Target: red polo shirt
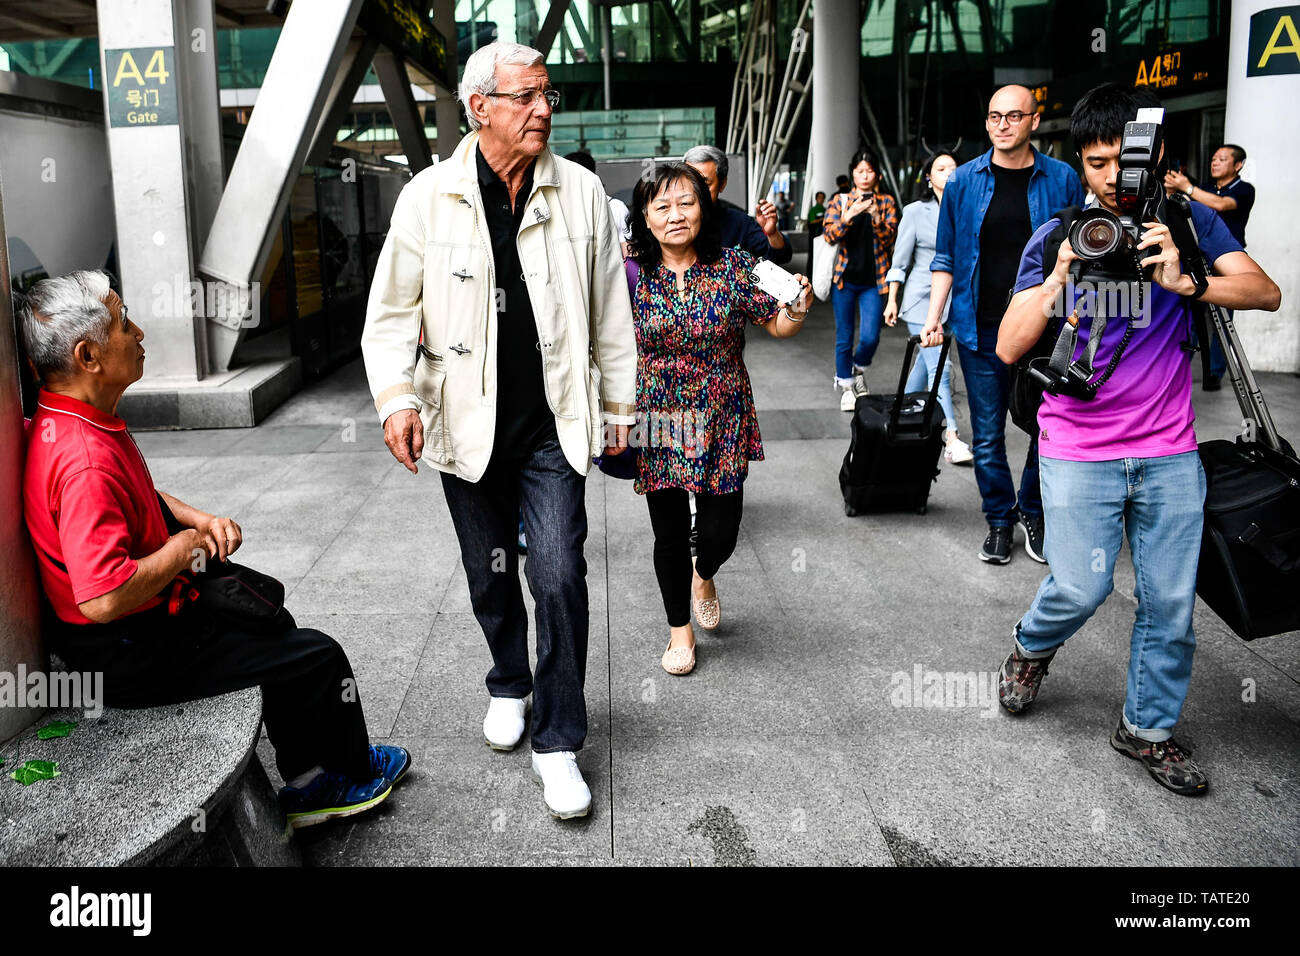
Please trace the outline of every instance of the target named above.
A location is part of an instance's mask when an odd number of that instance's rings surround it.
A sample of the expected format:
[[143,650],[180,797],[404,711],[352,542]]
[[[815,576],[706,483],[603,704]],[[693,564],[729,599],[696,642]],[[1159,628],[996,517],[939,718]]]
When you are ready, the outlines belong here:
[[[43,588],[58,617],[75,624],[90,624],[77,605],[114,590],[133,576],[139,559],[160,549],[169,537],[149,470],[124,421],[81,401],[41,389],[38,396],[38,408],[29,425],[23,490],[25,518],[36,552]],[[155,596],[130,613],[147,610],[163,600]]]

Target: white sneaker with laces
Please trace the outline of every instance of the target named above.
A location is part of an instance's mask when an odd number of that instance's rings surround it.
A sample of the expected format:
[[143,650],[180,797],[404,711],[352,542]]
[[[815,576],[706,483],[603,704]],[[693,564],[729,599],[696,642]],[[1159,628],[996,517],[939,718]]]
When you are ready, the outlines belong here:
[[518,699],[492,697],[483,724],[483,732],[486,743],[494,750],[509,751],[514,749],[522,737],[525,727],[525,716],[530,706],[530,698]]
[[856,395],[853,386],[843,388],[840,404],[841,411],[850,413],[854,412],[856,405]]
[[591,805],[591,793],[577,765],[574,751],[532,753],[532,769],[535,777],[544,790],[544,800],[551,815],[557,819],[568,819],[588,815]]
[[852,388],[855,395],[859,397],[869,394],[869,389],[867,385],[865,377],[866,369],[855,366]]

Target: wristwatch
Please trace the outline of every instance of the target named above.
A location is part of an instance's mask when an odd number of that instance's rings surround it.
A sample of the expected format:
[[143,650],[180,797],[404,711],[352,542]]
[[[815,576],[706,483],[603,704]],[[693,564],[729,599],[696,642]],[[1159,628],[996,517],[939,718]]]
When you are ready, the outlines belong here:
[[1194,299],[1200,299],[1208,288],[1208,279],[1204,276],[1197,273],[1186,273],[1192,280],[1195,287],[1193,292],[1188,297]]
[[1187,190],[1185,191],[1187,196],[1191,197],[1195,189],[1195,185],[1189,183]]

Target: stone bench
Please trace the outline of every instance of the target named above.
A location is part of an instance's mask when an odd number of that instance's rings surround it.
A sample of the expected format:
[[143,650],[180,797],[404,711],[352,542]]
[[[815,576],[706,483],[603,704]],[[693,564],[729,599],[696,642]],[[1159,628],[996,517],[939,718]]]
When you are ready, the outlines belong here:
[[[207,699],[148,709],[104,708],[100,717],[88,717],[80,710],[51,711],[0,747],[0,865],[166,865],[171,864],[300,865],[296,847],[284,837],[284,823],[267,776],[256,754],[262,711],[261,691],[257,687]],[[23,785],[9,776],[28,760],[58,761],[59,776]],[[78,722],[70,736],[39,740],[37,730],[61,719]]]

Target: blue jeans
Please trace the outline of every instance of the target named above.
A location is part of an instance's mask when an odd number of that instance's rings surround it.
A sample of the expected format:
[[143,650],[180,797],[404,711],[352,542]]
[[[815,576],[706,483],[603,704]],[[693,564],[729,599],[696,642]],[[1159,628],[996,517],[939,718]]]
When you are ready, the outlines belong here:
[[1180,715],[1189,685],[1195,641],[1192,625],[1206,483],[1199,457],[1195,451],[1165,457],[1089,462],[1042,458],[1043,499],[1045,506],[1045,548],[1050,570],[1017,628],[1017,643],[1025,657],[1042,657],[1058,648],[1086,622],[1113,589],[1113,569],[1126,534],[1135,568],[1138,605],[1132,633],[1123,722],[1129,731],[1148,741],[1169,739]]
[[[835,361],[837,385],[849,384],[853,377],[854,368],[866,368],[870,364],[879,343],[883,302],[876,285],[858,285],[845,281],[843,290],[832,284],[831,299],[836,325],[836,346]],[[855,307],[858,314],[858,345],[855,352],[853,348]]]
[[[585,477],[572,469],[554,435],[517,457],[494,456],[485,475],[475,484],[443,472],[441,480],[459,543],[474,613],[485,634],[494,663],[485,680],[490,696],[521,699],[533,693],[531,725],[532,749],[538,753],[581,750],[588,729],[584,693],[589,617],[584,546],[587,530],[584,495]],[[528,619],[518,576],[518,519],[521,512],[528,545],[525,575],[536,606],[537,662],[535,674],[530,668],[527,638]]]
[[[942,348],[938,347],[925,348],[918,345],[917,349],[920,357],[913,366],[906,383],[904,391],[909,392],[929,391],[933,386],[936,368]],[[951,380],[951,360],[945,362],[941,373],[938,394],[938,400],[943,410],[948,429],[957,429],[957,419],[952,399]],[[924,327],[924,321],[918,322],[907,321],[906,325],[910,335],[919,335]]]
[[1029,517],[1042,516],[1043,508],[1039,486],[1038,438],[1032,435],[1022,473],[1018,500],[1006,452],[1005,433],[1008,409],[1009,381],[1007,366],[994,353],[997,336],[997,329],[979,329],[979,351],[975,351],[958,342],[957,349],[965,381],[970,412],[972,435],[971,447],[976,480],[988,524],[995,527],[1009,527],[1015,523],[1017,512]]

